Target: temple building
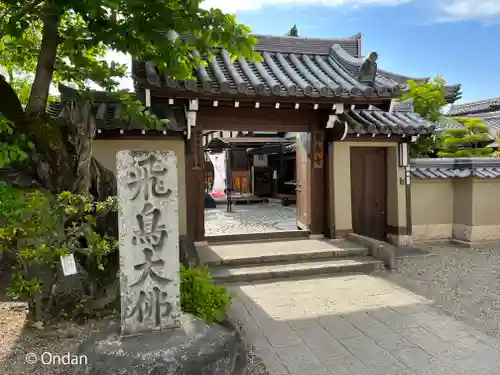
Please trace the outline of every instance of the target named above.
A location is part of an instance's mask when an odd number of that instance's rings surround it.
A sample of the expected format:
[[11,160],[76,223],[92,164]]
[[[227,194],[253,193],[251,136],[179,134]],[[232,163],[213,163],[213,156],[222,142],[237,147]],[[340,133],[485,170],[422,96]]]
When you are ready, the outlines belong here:
[[[345,38],[315,38],[257,35],[258,43],[254,48],[262,55],[262,62],[251,62],[242,58],[232,61],[225,49],[214,49],[214,58],[198,68],[190,80],[175,80],[164,73],[151,61],[133,61],[132,70],[136,96],[161,119],[170,119],[165,128],[152,130],[115,120],[120,103],[104,100],[93,106],[98,121],[93,153],[106,167],[115,170],[115,153],[121,149],[153,149],[164,148],[174,150],[178,156],[180,232],[199,242],[207,240],[204,219],[206,143],[237,144],[237,136],[227,137],[228,131],[245,136],[261,133],[274,140],[259,145],[275,151],[286,133],[285,153],[295,152],[295,179],[297,227],[313,236],[340,238],[352,232],[400,244],[411,237],[411,192],[408,145],[422,135],[434,133],[436,125],[421,118],[405,105],[396,101],[408,88],[407,81],[427,82],[429,78],[414,78],[383,70],[383,59],[374,52],[365,54],[361,49],[361,34]],[[446,100],[451,104],[460,97],[460,85],[447,85]],[[252,140],[240,140],[255,159],[262,160]],[[275,163],[271,176],[286,176],[286,163]],[[226,182],[231,189],[232,178]]]

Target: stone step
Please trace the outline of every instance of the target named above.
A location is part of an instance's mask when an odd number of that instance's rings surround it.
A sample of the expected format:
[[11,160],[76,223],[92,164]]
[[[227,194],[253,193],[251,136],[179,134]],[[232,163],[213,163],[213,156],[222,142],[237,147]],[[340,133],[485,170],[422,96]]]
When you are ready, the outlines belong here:
[[223,235],[217,235],[205,236],[205,240],[206,240],[208,244],[229,243],[255,241],[260,241],[262,240],[271,241],[289,239],[296,239],[309,238],[309,231],[299,230],[291,230],[289,231],[278,231],[274,232],[254,233],[243,233]]
[[198,254],[201,262],[212,267],[223,265],[232,266],[244,266],[257,265],[269,263],[277,263],[309,261],[314,260],[326,260],[334,258],[364,256],[368,255],[368,250],[364,247],[348,241],[340,240],[294,239],[296,240],[266,241],[260,241],[220,244],[221,243],[198,248]]
[[340,258],[332,260],[315,261],[274,264],[269,264],[257,266],[238,267],[232,266],[221,266],[212,268],[212,276],[215,283],[224,284],[243,282],[264,281],[287,278],[313,276],[322,276],[343,273],[368,273],[383,268],[383,263],[370,257],[358,257],[354,258]]

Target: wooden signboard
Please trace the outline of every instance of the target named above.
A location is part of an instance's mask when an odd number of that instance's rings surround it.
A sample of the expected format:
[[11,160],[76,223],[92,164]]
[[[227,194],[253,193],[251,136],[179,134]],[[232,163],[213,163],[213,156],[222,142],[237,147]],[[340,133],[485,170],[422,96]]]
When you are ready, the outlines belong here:
[[314,133],[313,146],[313,158],[314,168],[323,168],[324,143],[324,131],[315,131]]

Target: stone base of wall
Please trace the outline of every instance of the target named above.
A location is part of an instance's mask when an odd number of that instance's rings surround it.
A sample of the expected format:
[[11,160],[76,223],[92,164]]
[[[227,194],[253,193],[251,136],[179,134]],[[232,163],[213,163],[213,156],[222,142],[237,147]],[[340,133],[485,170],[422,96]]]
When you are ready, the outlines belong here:
[[451,239],[453,235],[454,224],[426,224],[424,225],[413,225],[412,230],[412,237],[414,241],[436,240],[445,239]]
[[460,224],[453,224],[453,238],[458,240],[470,242],[492,241],[496,241],[500,240],[500,225],[473,226],[471,226]]
[[388,242],[393,245],[399,247],[412,246],[413,244],[413,237],[408,235],[400,235],[388,234],[387,237]]

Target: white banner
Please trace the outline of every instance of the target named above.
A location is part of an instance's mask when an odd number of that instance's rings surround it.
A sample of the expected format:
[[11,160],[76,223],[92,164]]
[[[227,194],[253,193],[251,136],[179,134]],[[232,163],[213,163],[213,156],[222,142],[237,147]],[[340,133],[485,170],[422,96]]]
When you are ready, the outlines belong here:
[[213,165],[214,173],[213,183],[212,194],[220,194],[225,195],[224,191],[226,188],[226,162],[225,151],[218,154],[209,154],[210,161]]

